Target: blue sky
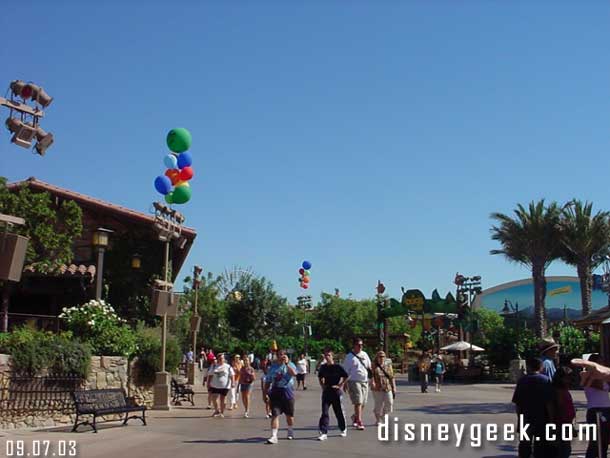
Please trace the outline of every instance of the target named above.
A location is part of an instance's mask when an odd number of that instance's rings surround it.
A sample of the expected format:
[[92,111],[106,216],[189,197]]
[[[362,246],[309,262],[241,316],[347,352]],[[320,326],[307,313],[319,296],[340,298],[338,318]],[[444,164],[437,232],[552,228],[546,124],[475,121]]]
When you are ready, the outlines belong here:
[[[564,201],[575,197],[592,200],[597,208],[610,209],[608,189],[610,121],[609,5],[602,1],[576,2],[422,1],[200,2],[110,1],[92,5],[66,0],[5,5],[0,20],[5,45],[0,48],[0,86],[16,78],[38,82],[55,98],[42,125],[56,135],[56,142],[42,158],[10,143],[7,130],[0,133],[0,173],[13,181],[30,176],[145,212],[157,197],[152,180],[163,171],[166,132],[173,127],[185,126],[192,132],[194,164],[193,199],[181,209],[199,234],[183,274],[196,262],[215,273],[233,265],[249,266],[272,281],[291,301],[299,294],[297,269],[304,258],[312,261],[312,295],[339,288],[343,296],[370,297],[379,278],[394,298],[400,296],[400,287],[449,291],[455,272],[482,275],[484,287],[530,276],[527,270],[488,253],[497,246],[490,240],[491,211],[511,212],[516,203],[541,198]],[[548,274],[571,275],[574,270],[556,262]]]

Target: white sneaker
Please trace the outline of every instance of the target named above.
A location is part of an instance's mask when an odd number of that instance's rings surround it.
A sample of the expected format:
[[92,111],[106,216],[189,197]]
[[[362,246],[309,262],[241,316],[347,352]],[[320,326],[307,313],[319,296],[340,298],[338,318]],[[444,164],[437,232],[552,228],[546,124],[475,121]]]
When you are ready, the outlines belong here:
[[293,440],[294,438],[294,433],[292,432],[288,432],[287,437],[288,440]]
[[249,416],[248,412],[245,412],[243,416],[245,418],[249,418]]
[[342,437],[346,437],[347,435],[347,429],[346,429],[342,431],[341,430],[340,435]]
[[320,434],[318,438],[319,441],[323,441],[327,440],[328,437],[327,434],[321,433]]
[[266,443],[269,444],[276,444],[278,443],[278,439],[277,436],[271,436],[271,437],[267,439]]

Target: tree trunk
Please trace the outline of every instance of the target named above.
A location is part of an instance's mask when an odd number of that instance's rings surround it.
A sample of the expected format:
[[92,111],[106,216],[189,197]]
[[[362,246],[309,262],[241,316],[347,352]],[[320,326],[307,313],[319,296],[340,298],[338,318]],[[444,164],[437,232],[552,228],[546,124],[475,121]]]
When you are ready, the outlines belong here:
[[535,330],[536,337],[541,338],[546,335],[546,312],[545,308],[546,286],[546,279],[544,273],[544,265],[534,265],[532,268],[533,281],[534,285],[534,308]]
[[577,271],[580,282],[581,298],[582,314],[583,316],[587,315],[591,313],[592,307],[592,277],[591,268],[589,264],[579,263],[577,267]]

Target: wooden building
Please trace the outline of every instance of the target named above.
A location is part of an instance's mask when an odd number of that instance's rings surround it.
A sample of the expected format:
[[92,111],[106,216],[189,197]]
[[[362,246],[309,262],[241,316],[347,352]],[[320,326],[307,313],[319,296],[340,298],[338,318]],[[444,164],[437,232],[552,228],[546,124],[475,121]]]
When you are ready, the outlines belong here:
[[[149,295],[151,281],[155,278],[162,278],[164,245],[159,239],[154,227],[154,213],[146,214],[50,184],[33,178],[24,181],[7,184],[10,192],[19,192],[24,185],[34,192],[48,192],[58,207],[65,200],[72,200],[83,210],[83,234],[73,242],[74,260],[51,273],[37,272],[35,268],[26,265],[20,283],[6,283],[2,290],[2,328],[7,329],[25,323],[44,329],[59,329],[60,323],[57,318],[62,308],[81,304],[95,297],[96,289],[97,268],[100,251],[94,247],[93,240],[97,230],[101,228],[108,231],[109,243],[103,254],[103,295],[123,317],[135,319],[147,312],[136,308],[148,305],[144,299]],[[179,238],[172,242],[170,251],[171,273],[172,282],[177,278],[196,236],[195,229],[183,227]]]

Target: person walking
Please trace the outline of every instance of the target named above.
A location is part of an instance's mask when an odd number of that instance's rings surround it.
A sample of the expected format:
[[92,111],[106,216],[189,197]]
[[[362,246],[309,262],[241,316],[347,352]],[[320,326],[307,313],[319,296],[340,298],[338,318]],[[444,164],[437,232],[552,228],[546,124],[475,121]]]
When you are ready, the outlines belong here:
[[308,362],[305,354],[301,354],[299,359],[296,364],[297,372],[297,390],[300,384],[303,390],[306,390],[307,388],[305,384],[305,380],[307,373],[307,368]]
[[261,367],[263,374],[261,381],[261,385],[262,399],[265,406],[265,413],[267,419],[271,418],[271,410],[269,397],[268,392],[265,387],[265,379],[271,364],[271,362],[265,358],[261,363]]
[[378,426],[382,418],[393,411],[393,403],[396,391],[396,385],[392,366],[387,364],[385,352],[380,351],[376,354],[373,366],[373,376],[371,385],[371,389],[374,400],[374,414]]
[[226,363],[224,354],[218,354],[217,363],[213,367],[212,371],[208,376],[208,392],[212,392],[212,401],[215,410],[212,417],[224,418],[225,403],[225,399],[230,388],[234,375],[233,369],[230,365]]
[[418,360],[417,365],[419,373],[420,384],[420,388],[422,393],[427,393],[428,385],[428,378],[430,367],[430,360],[427,352],[425,351],[419,356]]
[[[559,437],[559,432],[564,430],[562,425],[573,425],[576,414],[572,397],[569,390],[572,381],[573,373],[572,369],[566,366],[560,366],[555,373],[552,383],[554,389],[555,399],[555,422]],[[557,443],[558,458],[569,458],[571,455],[571,441],[560,437]]]
[[361,338],[355,338],[353,341],[353,348],[344,359],[343,366],[348,375],[348,392],[352,403],[354,407],[354,413],[352,417],[353,426],[360,430],[365,429],[362,419],[362,413],[368,397],[369,381],[372,376],[371,361],[367,353],[362,350],[363,346],[363,342]]
[[[607,454],[610,436],[609,432],[610,424],[610,411],[609,384],[599,380],[595,380],[590,383],[590,386],[584,386],[584,391],[587,402],[586,423],[596,425],[597,429],[597,440],[590,440],[586,453],[586,458],[597,458],[601,457],[605,458]],[[603,361],[600,355],[596,353],[589,356],[588,361],[603,365]],[[581,382],[586,376],[584,370],[581,374]]]
[[278,440],[279,418],[284,413],[288,427],[287,436],[288,441],[294,439],[294,434],[293,430],[295,405],[294,394],[294,379],[296,376],[296,366],[289,359],[285,350],[278,350],[276,359],[271,366],[265,378],[265,389],[269,394],[271,413],[271,427],[272,435],[267,441],[268,444],[277,444]]
[[347,433],[346,423],[342,405],[342,391],[349,375],[342,366],[334,362],[334,355],[332,349],[326,349],[323,355],[326,363],[320,367],[318,374],[319,383],[322,388],[321,403],[322,401],[322,411],[319,423],[319,429],[320,433],[318,440],[323,441],[328,438],[329,419],[329,408],[332,406],[340,431],[341,437],[346,437]]
[[251,392],[252,385],[256,378],[255,372],[252,366],[248,357],[243,359],[243,365],[240,370],[239,377],[239,383],[242,400],[244,407],[244,418],[249,418],[249,411]]
[[544,375],[552,382],[556,369],[557,354],[560,346],[556,343],[552,337],[548,338],[544,338],[539,344],[540,358],[543,363],[543,367],[540,373]]
[[209,387],[208,380],[209,376],[213,374],[214,368],[214,367],[217,363],[217,361],[216,357],[214,357],[211,363],[207,365],[207,369],[206,376],[204,379],[203,384],[207,386],[208,396],[207,403],[208,401],[207,410],[211,410],[213,408],[212,403],[212,393]]
[[519,425],[526,425],[528,440],[520,440],[518,448],[518,458],[550,458],[555,456],[556,450],[550,442],[546,441],[546,425],[552,422],[555,416],[554,411],[554,391],[552,385],[547,376],[541,373],[543,364],[539,358],[529,358],[526,363],[528,373],[518,381],[511,401],[516,405],[516,411]]
[[436,387],[435,388],[436,393],[441,392],[441,387],[446,369],[444,362],[441,356],[438,354],[432,366],[433,368],[433,374]]
[[233,355],[231,365],[234,375],[231,385],[229,393],[228,402],[229,405],[228,410],[232,410],[237,409],[239,376],[242,366],[242,362],[239,354]]

